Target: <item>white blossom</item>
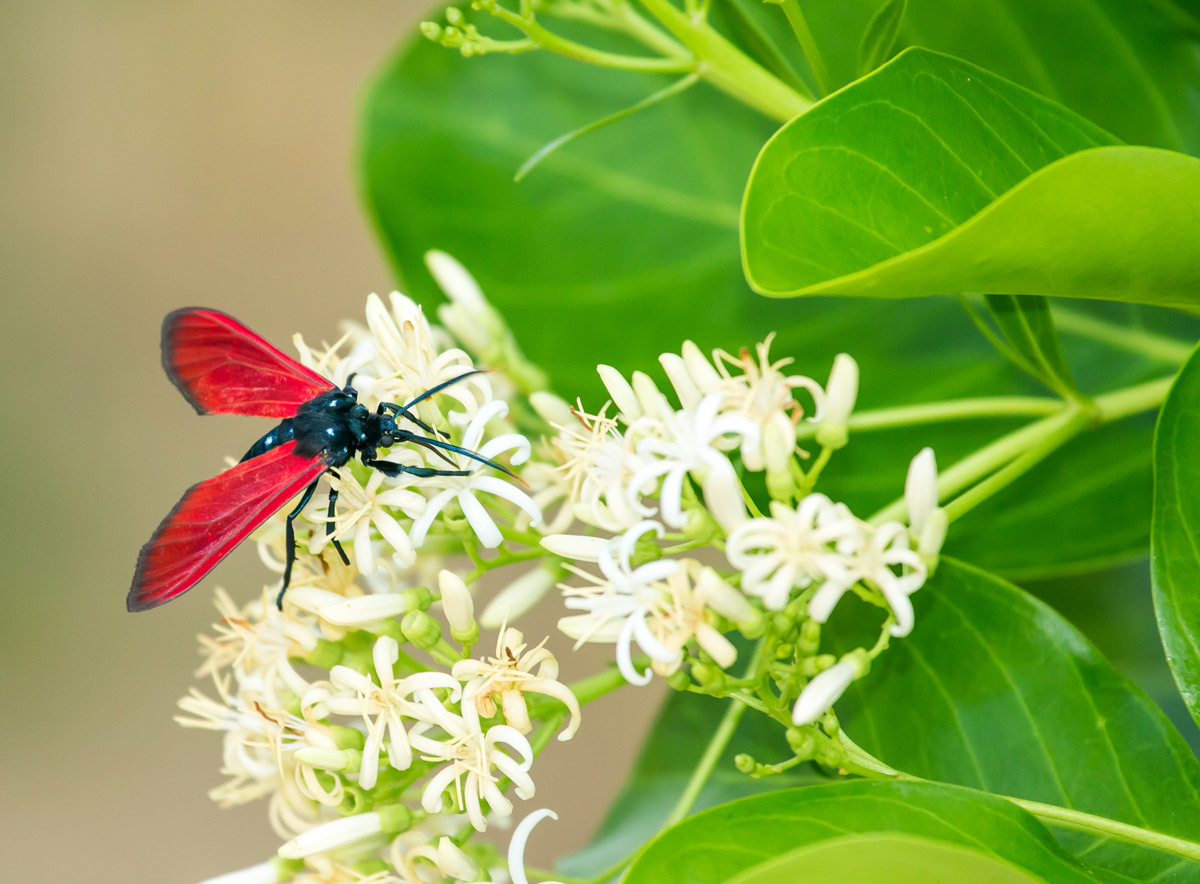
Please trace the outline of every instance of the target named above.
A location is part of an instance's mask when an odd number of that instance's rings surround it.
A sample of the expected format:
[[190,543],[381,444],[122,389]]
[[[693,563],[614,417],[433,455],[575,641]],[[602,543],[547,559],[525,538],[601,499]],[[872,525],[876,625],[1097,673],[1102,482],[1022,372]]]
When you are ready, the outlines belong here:
[[557,680],[559,668],[556,658],[545,647],[546,640],[528,651],[521,631],[508,627],[500,630],[494,657],[459,661],[452,668],[452,675],[463,683],[462,704],[474,703],[479,714],[485,718],[491,718],[496,712],[495,699],[498,695],[506,723],[523,734],[532,730],[524,696],[528,692],[539,693],[559,699],[572,715],[569,724],[559,736],[560,740],[569,740],[579,727],[581,714],[579,704],[573,693]]
[[[486,493],[510,502],[528,514],[534,526],[542,521],[540,510],[529,496],[508,482],[492,474],[489,467],[473,470],[468,476],[440,476],[426,480],[427,485],[444,487],[429,500],[423,514],[414,521],[410,535],[414,546],[422,545],[435,518],[453,499],[457,501],[465,518],[485,548],[497,548],[503,540],[502,533],[477,497],[478,493]],[[488,420],[507,414],[507,404],[498,399],[481,408],[471,419],[464,432],[462,446],[492,460],[502,453],[512,451],[510,462],[518,466],[529,457],[531,446],[525,437],[515,433],[503,434],[480,445]]]
[[373,660],[379,685],[357,671],[344,666],[335,666],[330,673],[330,680],[335,687],[352,691],[354,696],[332,696],[325,701],[330,712],[345,715],[361,715],[367,730],[359,776],[359,785],[366,790],[372,788],[377,780],[380,750],[386,744],[389,765],[398,770],[408,769],[412,761],[412,751],[404,719],[419,720],[428,718],[428,705],[409,699],[414,694],[424,694],[438,688],[450,688],[454,701],[459,697],[460,687],[457,680],[445,673],[423,672],[396,679],[393,668],[399,656],[399,644],[389,636],[382,636],[376,640],[373,650]]
[[495,595],[485,607],[480,617],[480,623],[483,627],[492,629],[501,627],[504,623],[515,621],[526,613],[543,598],[555,582],[554,573],[547,567],[536,567],[517,578]]
[[376,566],[370,529],[373,525],[387,544],[392,548],[403,567],[411,566],[416,560],[415,546],[390,510],[397,509],[409,516],[416,516],[424,512],[426,503],[424,497],[406,486],[412,481],[406,478],[405,485],[384,484],[389,481],[382,471],[373,470],[365,485],[361,485],[348,470],[329,477],[330,485],[338,491],[338,508],[332,523],[332,534],[323,529],[315,531],[309,543],[309,552],[316,554],[334,539],[342,540],[352,536],[354,556],[358,571],[365,576],[373,573]]
[[[746,521],[731,533],[726,544],[726,555],[732,565],[742,572],[742,588],[746,593],[760,597],[768,610],[781,610],[787,603],[793,590],[819,584],[817,595],[836,595],[835,600],[858,579],[851,570],[847,551],[858,548],[865,536],[865,526],[823,494],[810,494],[794,509],[776,501],[770,503],[771,518],[757,518]],[[825,618],[814,612],[813,617],[823,622]]]
[[[449,712],[429,694],[422,699],[429,712],[430,723],[418,722],[410,733],[411,742],[423,759],[444,765],[431,776],[422,794],[422,807],[429,813],[442,812],[444,792],[453,785],[457,807],[463,809],[476,830],[485,831],[487,825],[480,800],[486,800],[491,811],[502,818],[511,815],[512,804],[499,789],[498,780],[501,775],[512,781],[516,795],[524,799],[532,797],[536,789],[528,772],[533,760],[533,751],[527,739],[509,725],[493,725],[484,731],[473,703],[464,703],[462,717]],[[445,733],[444,739],[429,737],[426,731],[434,724]],[[515,750],[521,760],[515,759],[505,751],[504,746]]]
[[648,494],[663,480],[658,495],[663,522],[676,529],[684,527],[686,520],[682,502],[685,478],[690,473],[700,482],[706,508],[726,531],[730,530],[746,518],[741,486],[730,460],[716,445],[726,437],[736,436],[755,441],[760,435],[757,426],[745,417],[731,413],[719,414],[724,396],[719,393],[707,394],[694,411],[680,410],[658,418],[647,416],[639,419],[631,429],[638,437],[636,452],[648,462],[629,481],[631,504],[640,496]]

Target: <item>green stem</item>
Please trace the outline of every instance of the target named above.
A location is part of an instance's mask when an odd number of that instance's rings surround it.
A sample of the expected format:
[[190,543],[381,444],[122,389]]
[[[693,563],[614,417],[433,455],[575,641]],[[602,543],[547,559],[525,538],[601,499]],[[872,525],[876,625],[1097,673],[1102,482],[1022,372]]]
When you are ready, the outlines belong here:
[[[1080,811],[1003,795],[995,795],[1025,810],[1044,822],[1052,823],[1077,830],[1115,838],[1124,842],[1153,848],[1200,862],[1200,844]],[[921,778],[895,770],[856,745],[843,730],[839,732],[839,741],[846,750],[845,769],[864,777],[876,779],[896,779],[914,782],[925,782]]]
[[[860,412],[850,416],[847,427],[852,431],[865,431],[978,418],[1050,415],[1062,410],[1062,402],[1056,398],[1011,396],[1007,397],[984,397],[926,403]],[[799,441],[815,436],[817,424],[807,423],[798,427],[797,434]]]
[[1068,309],[1058,308],[1053,310],[1056,326],[1061,331],[1098,341],[1126,351],[1143,355],[1164,363],[1175,365],[1181,364],[1190,356],[1194,345],[1188,342],[1140,329],[1119,326],[1104,320]]
[[778,79],[739,50],[699,17],[689,15],[675,6],[668,0],[641,0],[642,5],[681,43],[695,56],[695,70],[706,80],[746,104],[780,121],[788,121],[811,107],[812,103]]
[[603,67],[646,72],[687,72],[696,68],[696,61],[686,56],[671,56],[663,58],[655,58],[618,54],[596,49],[567,39],[545,28],[535,20],[526,18],[498,4],[488,9],[492,15],[523,31],[541,47],[552,52],[587,63]]
[[1058,417],[1060,425],[1054,428],[1041,440],[1009,463],[944,506],[948,521],[953,522],[1027,472],[1068,441],[1087,427],[1091,419],[1088,413],[1080,408],[1072,408]]
[[1116,821],[1075,810],[1007,796],[1000,796],[1024,809],[1044,822],[1050,822],[1077,830],[1112,837],[1131,844],[1147,846],[1196,861],[1200,861],[1200,844]]
[[[1084,408],[1077,403],[1061,403],[1057,412],[1015,431],[976,451],[940,474],[938,481],[939,500],[962,491],[1034,449],[1039,452],[1039,460],[1055,450],[1089,424],[1100,425],[1155,408],[1163,401],[1175,378],[1170,376],[1098,396]],[[876,513],[870,520],[874,524],[905,517],[908,510],[902,497]],[[993,493],[1024,472],[1037,461],[1034,460],[988,488]],[[1079,415],[1086,415],[1084,424],[1069,431],[1063,426],[1081,419]],[[969,499],[971,507],[981,502],[986,495],[976,495]]]
[[825,63],[797,0],[773,0],[781,6],[813,74],[818,88],[822,96],[829,93],[829,76]]

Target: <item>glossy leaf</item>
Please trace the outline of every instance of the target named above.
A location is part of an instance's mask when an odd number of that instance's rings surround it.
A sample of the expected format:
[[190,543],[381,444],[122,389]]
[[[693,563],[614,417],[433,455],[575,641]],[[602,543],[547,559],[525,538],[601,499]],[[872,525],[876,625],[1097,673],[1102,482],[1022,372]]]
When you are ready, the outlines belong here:
[[[733,218],[753,158],[773,127],[703,85],[575,141],[549,156],[519,185],[511,180],[521,163],[543,143],[650,94],[670,78],[617,74],[546,56],[466,59],[423,40],[404,50],[385,68],[370,94],[363,118],[362,188],[385,250],[408,292],[431,308],[440,297],[420,258],[427,248],[445,248],[469,267],[511,324],[525,352],[548,372],[557,391],[597,408],[606,398],[593,366],[604,361],[625,371],[655,369],[658,354],[690,337],[706,349],[719,345],[733,352],[777,330],[772,356],[796,358],[795,370],[823,380],[836,353],[852,352],[862,367],[860,410],[949,398],[1040,392],[994,354],[956,304],[938,299],[898,303],[818,299],[765,300],[749,291],[739,270]],[[1063,498],[1064,508],[1046,508],[1030,526],[1013,519],[999,535],[984,521],[956,524],[950,547],[978,531],[986,565],[1055,573],[1128,551],[1108,548],[1101,536],[1077,558],[1082,531],[1103,507],[1117,524],[1148,527],[1148,503],[1102,484],[1089,495]],[[830,465],[828,489],[868,513],[900,494],[909,457],[929,443],[945,465],[1017,424],[1011,421],[946,424],[859,436]],[[1148,377],[1146,360],[1092,341],[1071,339],[1070,360],[1080,384],[1091,391]],[[1005,500],[1022,505],[1026,486],[1018,482]],[[1095,477],[1092,464],[1077,478],[1082,492]]]
[[858,76],[865,76],[887,61],[893,53],[900,26],[906,10],[907,0],[886,0],[871,19],[863,35],[858,54]]
[[1167,659],[1180,691],[1193,717],[1200,723],[1200,456],[1200,360],[1194,354],[1179,374],[1161,412],[1154,443],[1154,494],[1151,557],[1155,607]]
[[908,50],[884,67],[787,124],[764,148],[752,172],[743,206],[741,234],[746,276],[758,291],[769,295],[826,294],[904,297],[974,291],[1001,294],[1041,294],[1175,305],[1194,304],[1200,297],[1200,255],[1192,246],[1200,232],[1200,160],[1167,151],[1112,146],[1112,137],[1066,109],[969,64],[922,50]]
[[[560,869],[567,874],[584,877],[595,875],[641,846],[662,827],[706,748],[728,706],[726,702],[694,694],[672,693],[660,712],[631,773],[595,837],[586,848],[560,862]],[[774,722],[752,713],[745,715],[695,805],[696,811],[747,796],[802,785],[820,777],[805,766],[769,778],[753,779],[735,770],[733,759],[739,753],[747,753],[763,764],[781,761],[791,756],[781,730]]]
[[802,881],[888,881],[900,884],[953,884],[972,881],[981,884],[1091,884],[1104,879],[1067,854],[1036,819],[1005,801],[968,790],[935,784],[857,781],[795,789],[749,798],[702,813],[659,837],[637,861],[624,880],[628,884],[717,884],[731,882],[762,884]]
[[[866,750],[896,768],[921,777],[1080,810],[1195,842],[1200,840],[1200,764],[1162,713],[1141,691],[1109,665],[1084,637],[1050,608],[1010,584],[954,560],[943,560],[934,579],[914,597],[917,627],[904,641],[897,641],[837,707],[847,733]],[[1142,880],[1181,882],[1197,880],[1200,863],[1094,835],[1056,829],[1064,845],[1097,866]]]
[[[1195,109],[1195,94],[1200,85],[1200,55],[1195,50],[1199,29],[1194,7],[1190,15],[1179,8],[1195,1],[1157,0],[1074,0],[1068,3],[1032,0],[909,0],[899,37],[900,46],[920,46],[960,57],[1067,106],[1129,143],[1200,153],[1200,118]],[[857,76],[858,42],[881,0],[801,0],[836,83],[843,86]]]

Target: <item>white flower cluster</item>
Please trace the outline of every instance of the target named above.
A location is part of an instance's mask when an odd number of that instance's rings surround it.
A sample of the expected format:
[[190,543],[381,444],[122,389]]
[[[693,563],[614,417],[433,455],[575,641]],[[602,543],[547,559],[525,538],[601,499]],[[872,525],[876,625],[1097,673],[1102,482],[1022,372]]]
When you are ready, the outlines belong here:
[[[214,634],[201,637],[202,674],[215,683],[216,699],[194,690],[180,702],[180,724],[222,732],[224,783],[210,794],[223,807],[265,798],[273,828],[284,841],[275,860],[216,879],[226,881],[354,882],[524,880],[519,858],[529,826],[517,828],[511,873],[492,860],[493,847],[472,844],[466,836],[514,813],[513,798],[533,798],[535,749],[557,729],[560,741],[570,739],[580,724],[580,705],[558,679],[558,663],[544,643],[531,647],[515,627],[498,629],[494,656],[472,657],[469,650],[480,637],[470,588],[448,561],[451,555],[497,549],[502,564],[512,542],[542,520],[539,504],[509,477],[446,446],[456,446],[514,467],[529,458],[531,443],[505,420],[515,386],[503,372],[473,373],[416,405],[406,428],[435,444],[397,444],[380,456],[411,468],[466,470],[467,475],[393,478],[354,462],[341,467],[328,483],[337,497],[314,502],[303,514],[311,527],[280,610],[275,603],[278,579],[250,604],[238,604],[219,589]],[[296,340],[303,361],[339,384],[353,384],[365,405],[404,403],[477,368],[471,356],[425,318],[419,305],[395,293],[388,308],[376,295],[368,300],[366,326],[352,325],[335,345],[315,350]],[[284,570],[283,513],[254,535],[262,560],[278,575]],[[447,309],[458,333],[495,318],[485,302],[457,297]],[[431,257],[431,267],[458,295],[474,284],[459,266],[441,254]],[[533,714],[527,700],[535,694],[555,700]],[[332,542],[344,543],[348,564]]]
[[[924,584],[945,534],[945,515],[938,507],[933,451],[925,449],[913,460],[906,492],[911,521],[871,524],[812,488],[830,455],[848,442],[848,423],[859,388],[857,364],[844,353],[836,359],[827,386],[785,371],[791,360],[771,361],[769,338],[753,354],[715,352],[711,360],[689,341],[680,353],[660,356],[678,406],[645,373],[635,371],[629,380],[607,365],[598,368],[616,414],[558,407],[554,442],[570,513],[599,534],[553,534],[542,540],[545,548],[571,562],[565,568],[583,583],[562,583],[565,606],[575,612],[559,621],[561,630],[578,642],[615,642],[618,667],[630,683],[647,684],[653,672],[669,677],[688,662],[729,667],[738,655],[725,633],[736,629],[751,638],[761,634],[766,616],[786,609],[815,624],[824,624],[847,591],[877,599],[889,612],[887,631],[894,636],[908,635],[914,620],[910,596]],[[810,456],[797,445],[798,425],[805,419],[813,422],[821,452],[807,472],[803,464]],[[764,473],[768,515],[748,514],[754,502],[744,477]],[[728,568],[670,553],[708,545],[723,549]],[[816,693],[831,677],[817,677],[795,716],[803,721]],[[633,662],[635,647],[650,659],[650,670],[638,671]],[[799,394],[813,402],[807,418]],[[817,711],[823,714],[840,690]],[[866,671],[856,662],[853,678]]]

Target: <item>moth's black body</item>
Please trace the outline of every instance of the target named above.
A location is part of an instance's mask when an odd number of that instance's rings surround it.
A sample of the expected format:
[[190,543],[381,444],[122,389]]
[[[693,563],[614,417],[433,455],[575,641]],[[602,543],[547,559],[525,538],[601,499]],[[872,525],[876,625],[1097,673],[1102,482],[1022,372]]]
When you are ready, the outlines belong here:
[[[244,462],[292,440],[296,441],[296,454],[307,457],[322,457],[336,477],[336,468],[345,465],[357,455],[365,465],[394,478],[404,474],[425,478],[436,476],[467,476],[468,470],[446,470],[412,466],[378,459],[378,450],[402,442],[410,442],[435,451],[446,460],[445,451],[461,454],[511,475],[507,469],[475,453],[432,436],[435,431],[408,410],[445,388],[479,372],[471,371],[431,388],[404,406],[381,402],[374,414],[357,401],[357,391],[350,385],[325,391],[299,407],[295,416],[284,420],[253,444],[242,458]],[[283,584],[278,597],[279,606],[288,586],[295,557],[294,520],[310,501],[319,483],[319,478],[308,486],[286,522],[286,560]],[[338,490],[330,488],[326,533],[332,534]],[[431,435],[417,435],[397,426],[397,417],[408,420]],[[331,542],[346,565],[350,563],[339,541],[335,539]]]

